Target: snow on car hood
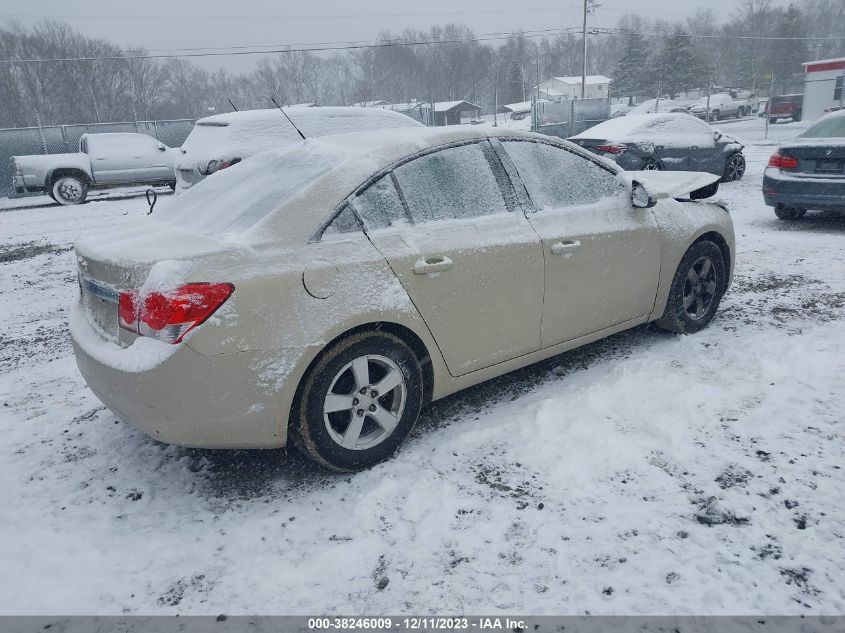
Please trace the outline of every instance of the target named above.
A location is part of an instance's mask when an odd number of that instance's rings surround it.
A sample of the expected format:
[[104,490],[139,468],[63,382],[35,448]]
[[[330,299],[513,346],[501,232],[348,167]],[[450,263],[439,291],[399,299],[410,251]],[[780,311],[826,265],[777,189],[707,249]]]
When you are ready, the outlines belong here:
[[629,184],[637,182],[643,185],[652,197],[659,199],[682,197],[692,192],[707,186],[719,180],[720,176],[709,173],[701,172],[675,171],[626,171],[621,173]]

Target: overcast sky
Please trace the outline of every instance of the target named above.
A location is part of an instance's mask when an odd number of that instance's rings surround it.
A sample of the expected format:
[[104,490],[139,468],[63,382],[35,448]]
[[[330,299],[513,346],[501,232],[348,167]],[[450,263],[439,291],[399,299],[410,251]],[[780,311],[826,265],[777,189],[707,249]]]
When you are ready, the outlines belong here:
[[[0,20],[15,19],[28,26],[45,17],[66,21],[89,36],[105,38],[122,46],[143,46],[149,49],[162,49],[289,44],[293,45],[373,39],[383,30],[398,31],[407,26],[423,29],[435,24],[462,23],[472,28],[477,35],[510,31],[518,29],[533,30],[580,26],[582,4],[577,0],[429,0],[423,2],[398,2],[394,0],[354,0],[350,2],[315,0],[300,2],[265,0],[229,0],[225,2],[206,0],[147,0],[136,2],[117,0],[0,0]],[[677,20],[692,14],[700,6],[714,8],[722,20],[730,18],[740,0],[605,0],[589,20],[593,26],[613,26],[622,14],[637,13],[644,17]],[[239,72],[252,70],[258,56],[194,59],[208,69],[222,67]],[[775,0],[774,4],[785,4],[785,0]]]

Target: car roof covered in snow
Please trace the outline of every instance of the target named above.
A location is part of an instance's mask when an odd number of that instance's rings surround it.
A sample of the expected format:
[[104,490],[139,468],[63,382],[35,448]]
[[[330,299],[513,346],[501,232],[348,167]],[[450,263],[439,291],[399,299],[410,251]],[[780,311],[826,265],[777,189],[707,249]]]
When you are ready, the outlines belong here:
[[712,130],[707,124],[690,115],[682,113],[652,113],[650,114],[631,114],[603,122],[570,138],[605,140],[615,142],[640,142],[669,141],[680,146],[701,140],[693,137],[708,135],[712,138]]
[[[200,119],[182,146],[183,154],[187,154],[189,160],[244,158],[271,148],[301,140],[297,131],[284,115],[276,108],[218,114]],[[366,130],[388,128],[423,127],[419,122],[405,115],[385,109],[344,107],[285,107],[284,111],[306,138],[311,138]]]
[[374,175],[409,156],[427,149],[449,144],[495,136],[549,139],[541,135],[513,130],[498,130],[485,126],[423,127],[374,130],[315,138],[262,152],[206,179],[183,194],[169,201],[158,218],[186,229],[208,234],[237,233],[247,242],[270,241],[295,244],[305,242],[340,203]]

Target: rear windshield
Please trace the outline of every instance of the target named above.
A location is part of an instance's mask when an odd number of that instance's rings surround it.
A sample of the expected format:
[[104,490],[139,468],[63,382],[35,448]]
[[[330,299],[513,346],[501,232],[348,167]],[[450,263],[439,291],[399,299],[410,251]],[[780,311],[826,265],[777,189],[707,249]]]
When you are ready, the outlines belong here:
[[272,150],[258,154],[240,163],[211,175],[182,194],[175,197],[157,214],[162,221],[190,230],[208,234],[242,233],[268,216],[281,205],[291,199],[332,168],[334,162],[327,156],[308,152],[298,147],[285,150]]
[[800,135],[799,138],[838,138],[845,137],[845,116],[838,116],[820,120]]

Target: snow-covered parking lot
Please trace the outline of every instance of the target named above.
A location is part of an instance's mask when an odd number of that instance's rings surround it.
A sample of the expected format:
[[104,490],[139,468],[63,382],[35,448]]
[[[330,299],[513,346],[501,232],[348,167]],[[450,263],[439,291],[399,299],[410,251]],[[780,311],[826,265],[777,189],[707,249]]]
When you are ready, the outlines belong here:
[[845,247],[845,217],[814,213],[795,225],[780,222],[761,200],[762,171],[778,139],[792,138],[805,124],[772,125],[769,141],[763,141],[763,119],[728,122],[722,128],[748,143],[746,178],[719,189],[736,223],[738,256],[734,283],[711,327],[694,336],[674,336],[644,326],[455,395],[427,408],[413,435],[393,459],[359,475],[330,475],[294,454],[277,451],[197,451],[159,444],[119,420],[92,395],[77,372],[67,333],[67,310],[78,294],[72,244],[77,237],[147,212],[143,196],[114,196],[69,209],[42,199],[0,200],[0,561],[0,612],[5,614],[236,613],[456,613],[845,614]]

